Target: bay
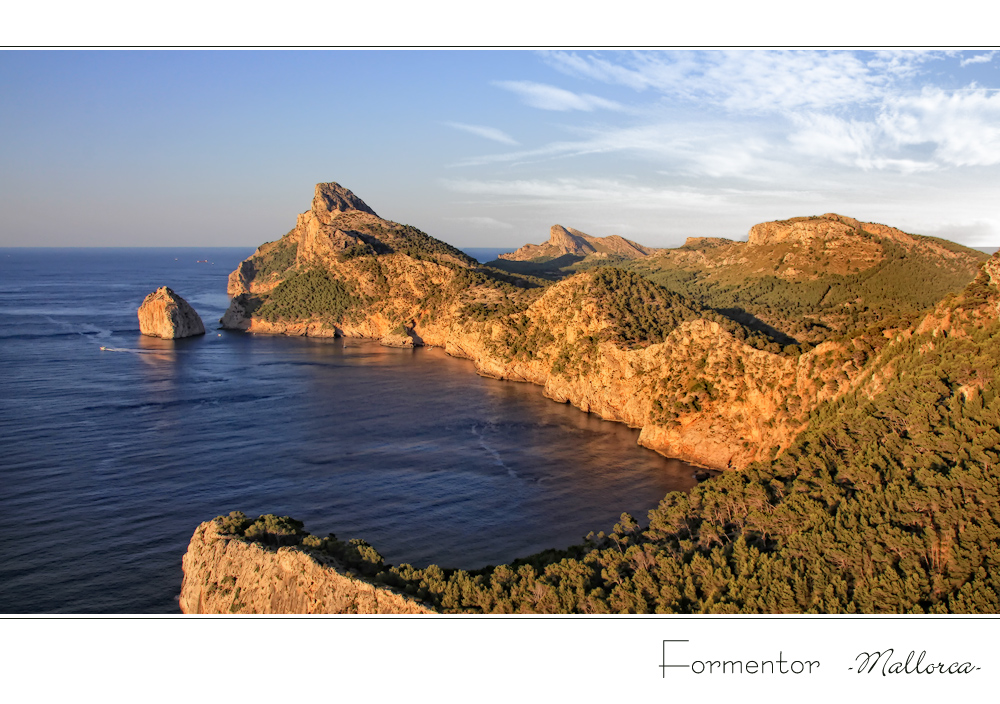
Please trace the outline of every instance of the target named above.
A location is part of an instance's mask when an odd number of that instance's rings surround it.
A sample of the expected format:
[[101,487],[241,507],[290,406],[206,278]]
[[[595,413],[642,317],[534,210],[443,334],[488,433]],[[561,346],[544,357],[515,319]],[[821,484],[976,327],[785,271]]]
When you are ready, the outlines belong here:
[[[579,542],[590,530],[609,530],[624,510],[641,519],[669,491],[691,489],[693,468],[635,445],[638,432],[544,398],[539,387],[478,377],[469,361],[451,358],[440,349],[394,350],[369,341],[258,336],[215,330],[227,303],[226,276],[252,249],[8,249],[0,251],[0,607],[4,613],[177,613],[182,556],[196,524],[232,510],[292,515],[314,534],[366,539],[392,563],[476,568]],[[140,336],[135,311],[145,295],[161,285],[168,285],[198,309],[209,333],[202,337],[169,342]]]

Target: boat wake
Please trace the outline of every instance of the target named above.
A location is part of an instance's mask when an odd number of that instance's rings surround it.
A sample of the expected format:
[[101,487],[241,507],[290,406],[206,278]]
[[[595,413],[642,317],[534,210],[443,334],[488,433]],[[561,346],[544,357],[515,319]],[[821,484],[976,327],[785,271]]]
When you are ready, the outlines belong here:
[[499,453],[494,448],[487,444],[477,425],[473,425],[471,429],[473,433],[479,441],[479,445],[494,458],[495,464],[507,470],[508,475],[515,479],[519,479],[519,475],[512,469],[504,463]]
[[109,352],[117,352],[139,354],[164,354],[168,350],[149,350],[130,348],[122,348],[101,346],[99,350]]

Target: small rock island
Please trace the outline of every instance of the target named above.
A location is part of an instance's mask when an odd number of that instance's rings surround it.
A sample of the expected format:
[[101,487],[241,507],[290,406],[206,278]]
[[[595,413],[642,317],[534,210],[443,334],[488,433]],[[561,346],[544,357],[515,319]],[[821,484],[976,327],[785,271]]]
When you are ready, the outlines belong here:
[[171,339],[189,337],[206,334],[204,324],[197,312],[180,296],[168,287],[164,286],[147,295],[137,312],[142,335]]

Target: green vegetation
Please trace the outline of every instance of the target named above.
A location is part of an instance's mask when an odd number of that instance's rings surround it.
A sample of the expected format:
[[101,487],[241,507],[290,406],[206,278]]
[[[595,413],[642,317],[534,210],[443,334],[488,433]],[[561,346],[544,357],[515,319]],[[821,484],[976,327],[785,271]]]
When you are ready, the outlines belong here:
[[[220,533],[239,537],[276,549],[283,546],[297,545],[314,552],[334,557],[344,565],[372,577],[384,568],[383,557],[364,540],[355,539],[345,542],[338,540],[334,534],[322,539],[303,531],[303,523],[287,516],[263,515],[252,521],[243,512],[234,511],[226,516],[218,516],[214,520]],[[223,582],[230,579],[235,585],[235,578],[225,578]]]
[[376,254],[376,250],[370,245],[362,241],[355,244],[341,251],[338,255],[339,261],[345,261],[359,257]]
[[305,536],[302,542],[302,546],[312,551],[331,556],[347,567],[355,570],[368,577],[373,577],[380,573],[385,567],[383,557],[370,545],[366,541],[359,539],[352,539],[347,542],[339,541],[332,532],[327,538],[320,539],[315,536],[309,535]]
[[[498,259],[489,263],[490,267],[513,274],[538,277],[550,281],[559,280],[578,271],[575,266],[585,258],[580,255],[566,254],[559,257],[545,258],[529,261],[507,260]],[[606,264],[606,260],[601,260]]]
[[[597,298],[598,304],[612,319],[615,325],[604,338],[635,347],[642,347],[661,342],[681,323],[699,318],[715,322],[742,341],[755,347],[777,353],[783,353],[782,341],[769,338],[764,332],[751,329],[715,311],[706,308],[682,296],[652,282],[633,272],[617,268],[601,268],[592,277],[592,294]],[[798,353],[799,349],[793,346],[788,353]]]
[[366,223],[361,226],[366,233],[374,237],[393,251],[408,255],[413,259],[439,261],[439,255],[444,255],[454,259],[468,266],[475,266],[479,263],[460,250],[442,241],[428,235],[415,227],[408,225],[399,225],[389,222],[385,225]]
[[279,274],[284,272],[295,265],[298,247],[297,243],[287,238],[282,238],[266,251],[252,258],[257,276],[265,279],[273,274]]
[[287,516],[279,517],[272,514],[261,515],[255,520],[250,520],[240,511],[233,511],[227,516],[219,516],[215,520],[221,533],[243,537],[248,540],[257,542],[277,548],[283,545],[298,545],[306,535],[302,529],[305,524]]
[[542,358],[544,348],[561,340],[557,348],[546,352],[552,364],[551,371],[557,374],[587,374],[598,359],[598,345],[609,340],[617,345],[635,349],[662,342],[681,323],[700,319],[714,322],[739,340],[755,348],[778,354],[796,356],[810,346],[791,345],[745,326],[715,311],[707,309],[632,272],[617,268],[599,268],[583,281],[583,287],[565,307],[574,309],[583,304],[584,299],[594,303],[599,315],[605,316],[612,324],[599,333],[579,337],[571,343],[559,335],[560,321],[534,319],[523,311],[531,299],[524,297],[490,307],[480,304],[467,307],[461,312],[473,320],[502,319],[503,326],[486,344],[491,353],[509,361],[529,361]]
[[696,488],[690,495],[671,493],[651,515],[645,531],[626,515],[610,536],[592,536],[585,546],[481,572],[393,569],[383,580],[425,598],[444,610],[522,611],[705,612],[721,613],[756,612],[996,612],[1000,607],[1000,479],[994,469],[1000,458],[1000,379],[992,363],[1000,354],[1000,329],[996,324],[966,339],[945,338],[928,350],[929,335],[902,344],[891,361],[893,374],[885,391],[871,400],[857,393],[823,409],[792,449],[773,462],[756,464],[744,473],[728,473]]
[[[913,323],[922,313],[949,293],[957,292],[970,282],[971,274],[965,266],[943,262],[919,253],[908,252],[893,242],[880,240],[885,256],[881,262],[866,270],[849,274],[819,274],[817,278],[782,278],[771,273],[748,276],[739,266],[726,273],[708,269],[687,269],[662,266],[663,260],[641,260],[623,265],[665,287],[776,339],[785,336],[788,342],[795,340],[817,343],[839,337],[851,337],[858,331],[877,326],[882,328],[905,327]],[[969,253],[968,249],[949,242],[951,251]]]
[[493,351],[510,360],[529,361],[537,357],[542,347],[554,342],[556,338],[552,330],[533,324],[532,320],[524,314],[510,316],[503,330],[499,339],[491,341]]
[[265,297],[264,303],[256,310],[256,315],[267,321],[307,319],[314,317],[322,318],[335,322],[343,320],[347,313],[360,304],[361,300],[352,293],[352,287],[333,277],[328,271],[318,268],[311,268],[293,272]]

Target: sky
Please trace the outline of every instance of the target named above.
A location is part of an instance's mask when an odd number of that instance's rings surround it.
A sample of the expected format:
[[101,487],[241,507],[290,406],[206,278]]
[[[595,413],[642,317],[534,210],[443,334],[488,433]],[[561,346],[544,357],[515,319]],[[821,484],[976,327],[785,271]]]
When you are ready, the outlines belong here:
[[757,222],[833,212],[975,246],[1000,246],[1000,51],[520,51],[121,51],[2,51],[0,60],[0,246],[256,246],[284,235],[310,206],[314,183],[333,180],[350,189],[383,217],[411,225],[458,247],[511,247],[542,242],[556,223],[599,236],[617,234],[655,248],[680,246],[688,235],[742,239]]

